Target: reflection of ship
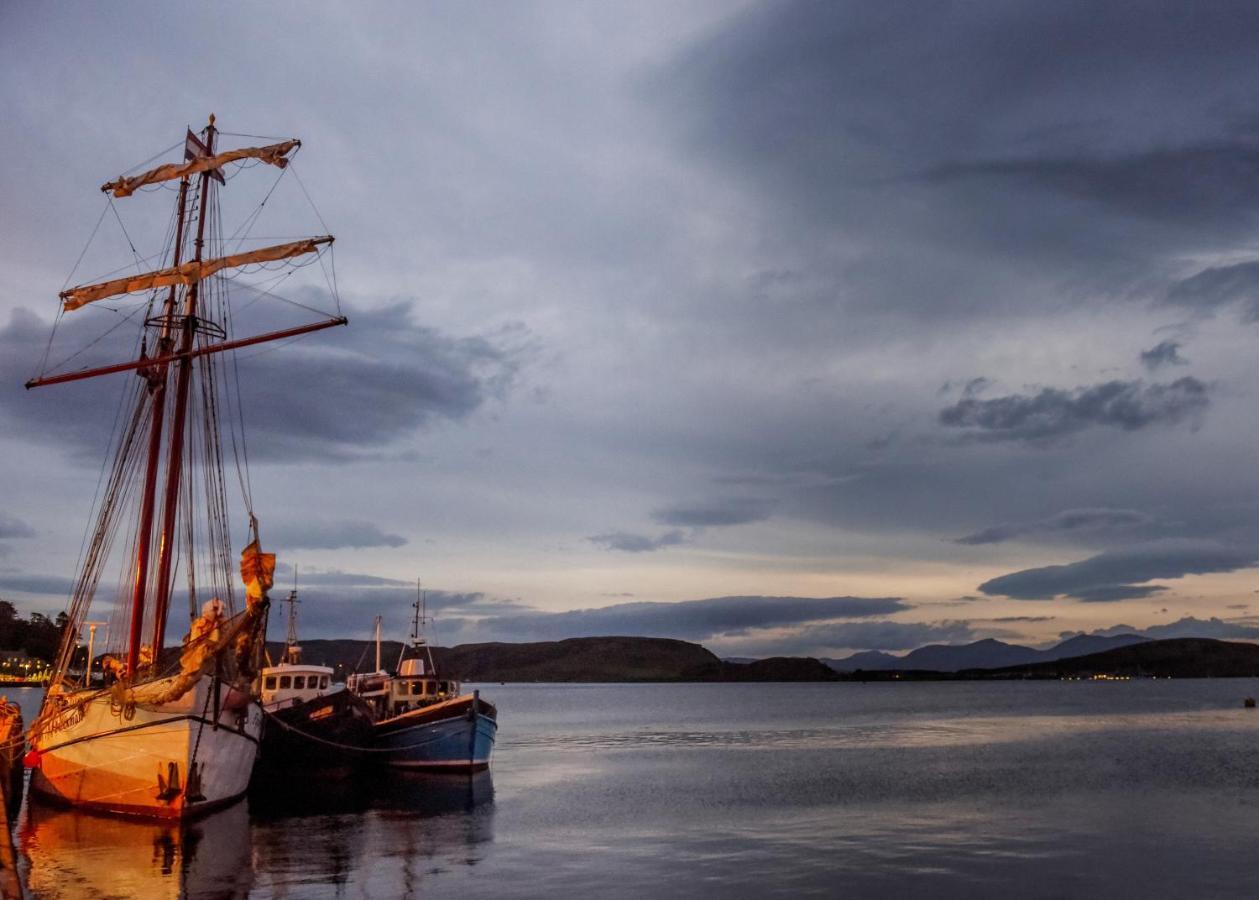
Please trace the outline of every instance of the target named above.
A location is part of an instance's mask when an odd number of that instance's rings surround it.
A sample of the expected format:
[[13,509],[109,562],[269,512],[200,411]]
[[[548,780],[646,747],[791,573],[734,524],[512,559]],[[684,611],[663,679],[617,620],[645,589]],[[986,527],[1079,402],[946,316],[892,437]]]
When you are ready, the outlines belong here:
[[[389,677],[380,671],[379,649],[377,655],[377,673],[350,676],[348,687],[373,705],[377,718],[374,728],[374,762],[400,768],[447,771],[475,771],[489,767],[497,730],[497,711],[494,705],[480,698],[479,693],[461,694],[460,682],[439,676],[423,631],[427,620],[424,595],[421,589],[416,601],[410,649],[405,649],[396,675]],[[377,644],[379,648],[379,619],[377,623]]]
[[373,714],[369,706],[342,683],[333,683],[334,670],[330,667],[301,663],[301,646],[297,642],[296,607],[298,601],[295,589],[286,601],[289,605],[288,630],[284,653],[278,665],[264,667],[260,673],[260,700],[265,716],[258,777],[273,780],[299,770],[350,765],[360,761],[364,754],[359,751],[371,742]]
[[[22,761],[25,744],[22,710],[17,703],[11,702],[4,696],[0,694],[0,804],[9,817],[15,815],[20,805],[23,781]],[[5,818],[4,813],[0,813],[0,821]]]
[[253,880],[248,811],[244,804],[236,804],[190,823],[126,820],[41,805],[30,805],[18,834],[19,850],[27,864],[26,886],[31,896],[42,898],[71,898],[94,896],[196,898],[232,898],[248,896]]
[[0,898],[21,898],[23,894],[17,875],[17,866],[13,848],[11,822],[20,807],[22,788],[22,759],[25,742],[22,712],[19,705],[0,695],[0,830]]
[[277,897],[303,897],[311,894],[310,884],[337,885],[326,892],[337,896],[372,897],[421,896],[425,873],[473,863],[482,857],[484,846],[493,841],[493,781],[489,770],[470,774],[408,772],[383,769],[321,782],[318,791],[299,789],[294,783],[278,784],[264,794],[251,793],[252,837],[258,892]]
[[265,821],[322,816],[362,815],[374,810],[396,811],[423,818],[470,812],[492,802],[494,795],[492,774],[486,770],[470,773],[433,773],[400,771],[385,769],[362,769],[345,778],[322,780],[317,790],[312,790],[309,783],[279,780],[256,784],[249,795],[250,812],[256,821]]
[[[112,467],[105,469],[94,524],[76,581],[69,618],[42,710],[31,728],[32,791],[54,800],[104,811],[174,818],[201,814],[244,793],[255,761],[262,717],[249,692],[259,664],[275,556],[262,553],[250,501],[240,402],[234,368],[221,353],[346,322],[344,317],[238,339],[229,333],[234,317],[229,303],[243,267],[318,253],[330,246],[331,236],[239,251],[249,231],[224,238],[216,196],[227,166],[238,163],[286,168],[298,141],[222,151],[213,115],[203,131],[185,135],[182,160],[109,183],[102,189],[118,197],[178,184],[176,205],[161,257],[170,266],[62,291],[62,311],[67,314],[111,297],[144,294],[109,324],[140,323],[137,359],[95,368],[41,373],[27,388],[129,372],[118,422]],[[97,688],[78,670],[76,641],[103,579],[120,587],[103,598],[114,610],[103,649],[111,655],[108,685]],[[238,476],[253,538],[240,559],[247,605],[236,612],[224,458],[237,460]],[[176,582],[187,585],[190,628],[179,653],[162,653]],[[231,443],[223,441],[220,424],[231,428]]]

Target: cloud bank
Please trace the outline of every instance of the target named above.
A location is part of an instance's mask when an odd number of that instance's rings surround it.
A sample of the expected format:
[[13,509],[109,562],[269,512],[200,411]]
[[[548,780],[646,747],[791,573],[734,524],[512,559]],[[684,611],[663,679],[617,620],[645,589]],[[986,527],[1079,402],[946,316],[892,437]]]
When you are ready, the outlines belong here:
[[1190,539],[1165,539],[1118,550],[1108,551],[1071,564],[1033,568],[994,578],[981,584],[978,589],[984,594],[1022,600],[1051,600],[1062,596],[1086,602],[1101,602],[1144,598],[1167,589],[1163,586],[1147,584],[1154,579],[1175,579],[1188,575],[1232,571],[1253,566],[1259,561],[1259,554],[1210,541]]

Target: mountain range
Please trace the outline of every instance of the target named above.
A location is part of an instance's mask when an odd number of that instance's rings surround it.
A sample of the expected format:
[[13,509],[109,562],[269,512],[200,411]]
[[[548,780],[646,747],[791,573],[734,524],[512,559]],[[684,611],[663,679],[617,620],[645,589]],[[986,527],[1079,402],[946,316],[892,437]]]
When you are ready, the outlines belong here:
[[862,651],[843,658],[821,660],[835,670],[844,673],[856,671],[883,671],[887,670],[953,672],[969,669],[990,669],[1049,662],[1102,652],[1152,640],[1137,634],[1120,634],[1115,636],[1078,635],[1047,649],[1039,649],[990,639],[986,639],[963,645],[927,645],[914,650],[903,656],[897,656],[879,651]]

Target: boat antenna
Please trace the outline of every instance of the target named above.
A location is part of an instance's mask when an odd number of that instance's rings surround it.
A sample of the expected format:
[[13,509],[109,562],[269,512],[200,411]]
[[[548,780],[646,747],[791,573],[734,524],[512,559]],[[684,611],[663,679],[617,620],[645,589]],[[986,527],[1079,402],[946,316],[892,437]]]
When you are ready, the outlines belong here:
[[288,618],[288,626],[284,662],[291,664],[297,664],[300,660],[301,649],[298,645],[297,632],[297,604],[299,603],[297,587],[297,570],[295,566],[294,573],[294,586],[288,597],[283,602],[289,603]]
[[377,615],[374,622],[375,628],[375,672],[382,672],[381,665],[381,627],[382,617]]
[[412,636],[412,646],[416,651],[423,649],[427,659],[430,673],[436,676],[436,670],[430,646],[427,641],[425,634],[425,630],[429,621],[426,610],[426,593],[423,589],[421,579],[417,578],[417,600],[412,604],[414,612]]

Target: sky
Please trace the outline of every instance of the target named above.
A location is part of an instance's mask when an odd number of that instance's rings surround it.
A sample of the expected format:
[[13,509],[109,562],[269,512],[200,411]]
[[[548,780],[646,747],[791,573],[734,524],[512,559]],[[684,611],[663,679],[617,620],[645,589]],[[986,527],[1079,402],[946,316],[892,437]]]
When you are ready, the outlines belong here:
[[[225,133],[302,138],[292,176],[244,168],[222,191],[229,230],[277,183],[254,234],[335,234],[336,295],[319,267],[298,270],[281,293],[318,310],[342,309],[351,324],[262,352],[240,352],[253,503],[286,585],[297,572],[305,637],[366,636],[380,613],[389,637],[403,637],[417,577],[429,591],[439,643],[635,633],[695,640],[724,655],[839,654],[992,638],[1038,644],[1123,626],[1153,634],[1259,638],[1255,569],[1259,564],[1259,374],[1252,362],[1259,329],[1259,9],[1252,4],[670,2],[609,4],[2,4],[0,19],[0,594],[26,611],[64,608],[124,377],[24,391],[41,367],[62,289],[156,251],[174,196],[160,191],[106,203],[98,187],[174,143],[213,112]],[[101,361],[112,345],[89,343],[143,300],[67,314],[57,338]],[[262,298],[251,315],[280,326],[295,308]]]

